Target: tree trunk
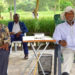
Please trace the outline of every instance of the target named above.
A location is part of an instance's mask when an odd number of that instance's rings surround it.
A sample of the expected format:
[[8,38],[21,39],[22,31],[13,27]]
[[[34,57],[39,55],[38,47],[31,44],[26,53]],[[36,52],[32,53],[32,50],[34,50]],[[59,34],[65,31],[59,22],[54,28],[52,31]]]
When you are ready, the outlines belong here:
[[12,11],[10,11],[10,18],[12,21]]
[[36,3],[36,7],[34,12],[35,14],[35,18],[37,18],[37,14],[39,13],[37,13],[39,6],[39,0],[37,0]]
[[1,17],[1,10],[0,12],[0,19]]
[[55,3],[54,14],[55,16],[56,13],[56,5]]
[[0,20],[4,19],[3,18],[1,15],[1,10],[0,12]]
[[10,18],[12,21],[12,6],[10,6]]

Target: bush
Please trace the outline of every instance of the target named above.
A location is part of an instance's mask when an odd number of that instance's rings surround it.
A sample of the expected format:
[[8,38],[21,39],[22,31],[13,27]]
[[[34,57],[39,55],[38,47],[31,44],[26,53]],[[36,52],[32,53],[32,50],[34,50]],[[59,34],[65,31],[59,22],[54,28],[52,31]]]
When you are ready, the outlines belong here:
[[[29,31],[29,33],[43,32],[51,36],[52,36],[54,31],[55,25],[54,20],[51,18],[42,18],[40,19],[30,19],[22,20],[26,25]],[[2,20],[4,21],[0,21],[0,23],[2,23],[8,25],[8,22],[10,21],[6,21]]]
[[0,20],[0,24],[3,24],[7,26],[9,21],[7,20],[8,21],[2,20]]
[[35,5],[35,3],[31,2],[27,2],[27,1],[24,3],[19,3],[17,6],[18,11],[19,10],[28,11],[32,11],[34,9]]
[[69,0],[61,0],[60,2],[60,6],[61,10],[65,10],[63,9],[66,8],[68,6],[73,6],[72,2]]
[[9,6],[8,9],[9,13],[11,10],[14,10],[14,6]]

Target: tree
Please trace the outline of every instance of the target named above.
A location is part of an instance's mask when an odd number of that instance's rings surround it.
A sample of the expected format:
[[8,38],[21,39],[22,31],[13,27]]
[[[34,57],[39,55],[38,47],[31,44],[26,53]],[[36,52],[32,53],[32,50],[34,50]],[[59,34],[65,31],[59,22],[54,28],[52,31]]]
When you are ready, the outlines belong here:
[[17,8],[17,9],[25,11],[32,11],[33,10],[35,6],[35,2],[29,1],[31,2],[25,1],[18,3]]
[[73,6],[72,2],[69,0],[61,0],[60,2],[60,6],[61,10],[65,10],[63,9],[66,8],[68,6]]
[[75,8],[75,0],[71,0],[72,3]]
[[[9,7],[10,15],[10,19],[12,19],[12,9],[14,5],[14,0],[4,0],[8,3]],[[18,2],[18,0],[15,1]]]
[[39,0],[39,11],[46,11],[47,10],[46,6],[47,8],[47,0]]
[[35,18],[37,18],[37,14],[39,13],[37,13],[39,6],[39,0],[36,0],[36,8],[34,10]]
[[55,0],[39,0],[39,11],[48,11],[55,8],[55,6],[58,2]]
[[1,17],[1,13],[4,9],[3,1],[0,1],[0,19]]
[[49,1],[50,0],[47,1],[49,10],[56,10],[57,1],[55,0],[51,0]]
[[8,9],[10,12],[10,19],[12,19],[12,7],[14,3],[14,0],[5,0],[9,6],[9,9]]

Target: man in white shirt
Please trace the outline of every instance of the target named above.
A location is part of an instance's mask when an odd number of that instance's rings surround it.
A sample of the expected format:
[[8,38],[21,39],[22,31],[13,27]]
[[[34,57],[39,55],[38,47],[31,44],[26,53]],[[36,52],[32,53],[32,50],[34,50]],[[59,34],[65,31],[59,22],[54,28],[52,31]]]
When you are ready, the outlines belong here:
[[62,75],[70,75],[70,73],[72,66],[74,58],[75,43],[75,23],[74,19],[75,17],[75,13],[74,9],[70,6],[69,6],[67,7],[66,7],[64,11],[61,15],[61,17],[64,21],[65,19],[65,22],[58,25],[57,26],[55,29],[53,36],[53,37],[57,42],[58,43],[63,47],[61,48],[62,50],[64,60],[62,68]]
[[28,30],[25,24],[19,20],[19,15],[18,14],[14,14],[13,19],[14,21],[8,23],[8,26],[11,38],[11,42],[16,41],[22,41],[24,51],[24,56],[25,54],[24,59],[28,59],[28,48],[27,43],[24,42],[23,43],[22,38],[24,35],[24,33],[28,32]]
[[19,25],[19,21],[18,23],[14,23],[13,30],[11,31],[15,33],[15,34],[19,32],[21,32],[20,26]]

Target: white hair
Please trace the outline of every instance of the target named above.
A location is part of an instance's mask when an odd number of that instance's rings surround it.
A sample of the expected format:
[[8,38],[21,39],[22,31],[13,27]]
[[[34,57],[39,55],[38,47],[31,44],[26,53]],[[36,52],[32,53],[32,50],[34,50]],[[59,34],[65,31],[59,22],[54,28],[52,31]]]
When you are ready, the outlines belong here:
[[75,9],[70,6],[68,6],[68,8],[67,6],[62,14],[61,12],[61,16],[60,14],[62,20],[66,20],[65,15],[66,11],[67,12],[73,11],[74,13],[74,20],[75,18]]

